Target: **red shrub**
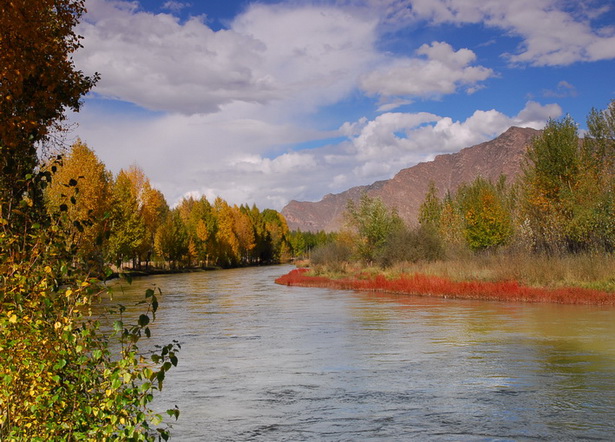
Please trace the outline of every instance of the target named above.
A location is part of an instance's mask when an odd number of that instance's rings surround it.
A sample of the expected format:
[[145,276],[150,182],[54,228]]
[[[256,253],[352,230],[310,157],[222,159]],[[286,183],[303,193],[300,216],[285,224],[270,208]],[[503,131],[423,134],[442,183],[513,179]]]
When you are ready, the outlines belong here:
[[371,291],[378,291],[394,293],[469,299],[532,302],[546,302],[572,304],[582,304],[615,305],[615,294],[595,290],[579,288],[565,288],[551,289],[520,286],[516,281],[491,282],[473,281],[456,282],[440,277],[420,274],[406,275],[390,280],[381,275],[369,278],[362,274],[355,278],[333,279],[322,277],[307,276],[308,269],[296,269],[274,281],[279,284],[293,286],[316,287]]

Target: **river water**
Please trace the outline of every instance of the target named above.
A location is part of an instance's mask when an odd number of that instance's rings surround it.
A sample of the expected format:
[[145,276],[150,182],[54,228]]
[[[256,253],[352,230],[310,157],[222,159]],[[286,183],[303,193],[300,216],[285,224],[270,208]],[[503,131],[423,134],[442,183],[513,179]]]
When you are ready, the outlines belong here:
[[163,409],[179,406],[181,417],[173,426],[173,441],[198,441],[515,440],[615,440],[615,308],[484,302],[387,295],[325,289],[277,286],[273,279],[291,270],[290,266],[265,267],[137,278],[130,287],[116,288],[113,302],[127,304],[142,298],[145,288],[156,287],[162,290],[157,320],[152,328],[154,340],[163,345],[176,338],[182,345],[178,366],[170,371],[157,404]]

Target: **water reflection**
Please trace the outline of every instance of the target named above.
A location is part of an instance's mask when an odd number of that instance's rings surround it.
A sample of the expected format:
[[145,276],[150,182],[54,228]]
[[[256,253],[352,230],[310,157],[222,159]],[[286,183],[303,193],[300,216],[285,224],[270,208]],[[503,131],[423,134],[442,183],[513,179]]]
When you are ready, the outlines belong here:
[[290,269],[285,266],[151,277],[139,280],[114,299],[126,303],[154,284],[164,292],[153,332],[162,344],[177,338],[183,343],[179,366],[170,373],[160,408],[178,405],[183,413],[175,428],[176,440],[389,440],[422,439],[465,440],[537,438],[554,440],[586,438],[610,439],[615,429],[615,325],[612,308],[463,301],[275,286],[272,279]]

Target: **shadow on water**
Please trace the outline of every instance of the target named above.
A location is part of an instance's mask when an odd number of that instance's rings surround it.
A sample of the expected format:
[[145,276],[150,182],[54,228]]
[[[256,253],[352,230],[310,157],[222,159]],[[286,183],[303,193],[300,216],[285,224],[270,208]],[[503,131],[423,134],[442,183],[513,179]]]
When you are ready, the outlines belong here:
[[170,372],[160,403],[161,410],[177,404],[182,413],[174,431],[177,440],[247,441],[306,440],[501,440],[534,439],[563,440],[584,439],[609,440],[615,431],[615,308],[465,301],[278,286],[272,280],[290,269],[285,266],[160,276],[140,279],[114,299],[126,303],[154,284],[162,290],[160,310],[152,331],[161,344],[175,338],[183,342],[179,366]]

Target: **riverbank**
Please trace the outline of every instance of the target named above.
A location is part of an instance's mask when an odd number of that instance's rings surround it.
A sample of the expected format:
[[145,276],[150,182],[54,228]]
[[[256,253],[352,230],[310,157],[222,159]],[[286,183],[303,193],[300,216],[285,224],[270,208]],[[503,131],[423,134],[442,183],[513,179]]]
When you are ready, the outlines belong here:
[[222,268],[211,266],[209,267],[186,268],[176,269],[153,268],[145,269],[125,269],[120,272],[114,271],[107,276],[100,278],[108,281],[122,277],[125,278],[130,279],[138,277],[144,277],[156,275],[174,274],[198,272],[204,271],[219,270]]
[[404,274],[391,278],[386,278],[383,274],[372,275],[361,273],[337,279],[328,277],[310,275],[310,269],[295,269],[274,281],[278,284],[292,286],[330,288],[348,290],[353,290],[383,292],[408,295],[431,296],[447,298],[516,302],[543,302],[567,304],[615,305],[615,293],[578,287],[563,287],[553,288],[524,286],[515,281],[501,281],[497,282],[483,281],[455,281],[442,277],[417,273],[411,274]]

